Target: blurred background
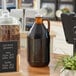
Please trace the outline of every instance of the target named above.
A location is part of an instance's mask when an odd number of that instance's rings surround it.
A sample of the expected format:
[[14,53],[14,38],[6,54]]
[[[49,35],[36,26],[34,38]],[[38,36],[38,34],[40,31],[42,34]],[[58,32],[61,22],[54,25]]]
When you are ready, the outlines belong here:
[[[73,53],[73,45],[66,42],[65,36],[64,34],[63,25],[61,19],[61,14],[64,13],[76,13],[76,0],[7,0],[7,8],[10,12],[10,15],[16,17],[19,21],[20,19],[22,26],[21,24],[22,30],[22,32],[29,31],[32,26],[32,25],[34,22],[35,15],[39,13],[45,18],[48,18],[49,19],[51,24],[50,26],[52,27],[50,29],[52,32],[53,30],[56,36],[53,40],[53,51],[54,53],[63,54],[68,54],[72,55]],[[24,47],[26,47],[26,40],[24,38],[22,42],[21,41],[21,46]],[[1,16],[2,6],[2,0],[0,0],[0,14]],[[25,42],[23,41],[25,40]],[[67,29],[68,31],[68,28]]]

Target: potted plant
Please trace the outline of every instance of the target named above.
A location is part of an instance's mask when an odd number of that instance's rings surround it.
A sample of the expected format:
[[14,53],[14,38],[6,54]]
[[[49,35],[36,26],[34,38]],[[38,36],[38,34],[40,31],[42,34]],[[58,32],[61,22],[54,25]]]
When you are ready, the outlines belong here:
[[64,13],[70,13],[70,10],[67,8],[62,8],[64,9],[60,9],[56,11],[56,14],[57,18],[61,19],[61,14]]
[[70,10],[68,8],[64,8],[60,10],[64,13],[70,13]]
[[55,69],[59,67],[60,66],[62,66],[64,68],[62,69],[61,70],[60,76],[76,76],[76,55],[72,56],[67,56],[60,59],[57,63],[55,67]]

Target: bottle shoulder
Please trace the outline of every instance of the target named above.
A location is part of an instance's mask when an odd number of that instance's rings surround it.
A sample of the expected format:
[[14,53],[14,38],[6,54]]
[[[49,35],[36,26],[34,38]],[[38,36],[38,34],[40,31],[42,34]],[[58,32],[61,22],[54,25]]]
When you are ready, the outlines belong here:
[[48,30],[43,26],[45,25],[39,25],[35,24],[31,29],[29,32],[28,37],[35,38],[48,38],[49,35]]

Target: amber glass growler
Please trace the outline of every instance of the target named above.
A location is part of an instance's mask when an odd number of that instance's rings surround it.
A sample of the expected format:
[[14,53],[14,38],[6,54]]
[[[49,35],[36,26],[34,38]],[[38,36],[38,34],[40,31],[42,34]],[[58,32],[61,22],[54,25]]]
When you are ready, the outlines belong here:
[[[41,19],[43,18],[39,16],[40,17],[37,17],[36,16],[35,21],[32,27],[29,32],[27,39],[27,45],[28,43],[27,47],[28,45],[27,49],[28,48],[27,52],[28,60],[29,64],[34,67],[41,67],[48,66],[50,58],[49,53],[50,55],[50,46],[49,48],[50,44],[50,38],[49,34],[50,30],[49,32],[50,28],[50,24],[49,20],[45,19]],[[48,23],[48,29],[46,29],[43,23],[43,21],[47,21]]]

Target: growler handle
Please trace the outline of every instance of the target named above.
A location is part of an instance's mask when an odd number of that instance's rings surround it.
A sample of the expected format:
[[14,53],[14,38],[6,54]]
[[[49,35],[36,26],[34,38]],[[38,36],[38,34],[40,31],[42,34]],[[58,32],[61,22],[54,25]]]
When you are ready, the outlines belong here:
[[43,19],[43,21],[47,21],[48,25],[48,32],[50,32],[50,21],[47,19]]

